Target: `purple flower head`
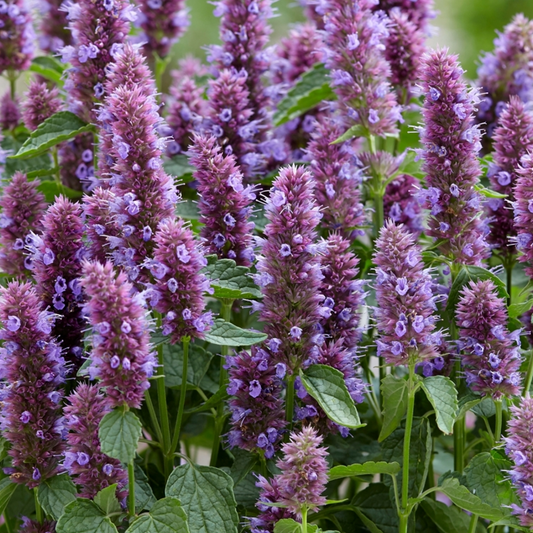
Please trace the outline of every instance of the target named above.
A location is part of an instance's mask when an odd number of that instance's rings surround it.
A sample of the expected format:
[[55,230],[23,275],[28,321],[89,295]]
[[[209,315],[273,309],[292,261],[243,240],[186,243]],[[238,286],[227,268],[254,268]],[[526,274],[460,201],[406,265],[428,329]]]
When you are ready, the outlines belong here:
[[[421,140],[424,146],[422,153],[424,159],[423,170],[427,175],[426,180],[427,190],[436,192],[438,197],[433,202],[428,194],[428,206],[431,210],[428,235],[443,241],[439,248],[442,254],[459,263],[478,265],[488,254],[488,246],[485,239],[484,224],[479,216],[479,201],[474,186],[478,183],[481,171],[478,159],[480,132],[473,123],[473,116],[476,93],[468,90],[462,77],[463,71],[458,64],[457,57],[449,54],[446,50],[440,50],[425,55],[422,60],[422,89],[426,96],[423,111],[426,126],[421,129]],[[466,118],[462,119],[452,108],[457,102],[462,104]],[[436,101],[430,95],[430,88],[436,88],[440,95]],[[441,221],[447,225],[441,227]]]
[[527,263],[525,270],[527,274],[533,278],[533,269],[532,265],[533,253],[533,214],[530,207],[533,199],[533,187],[532,183],[533,171],[533,159],[529,153],[521,158],[521,164],[517,170],[518,177],[514,191],[516,200],[514,204],[514,225],[517,233],[516,240],[516,249],[520,252],[519,261]]
[[415,178],[406,174],[399,176],[387,185],[384,197],[384,210],[386,218],[391,218],[396,224],[402,224],[415,235],[419,235],[423,228],[422,221],[422,209],[419,202],[416,197],[417,188],[419,181]]
[[20,533],[55,533],[56,523],[45,519],[42,523],[35,521],[23,516],[22,519],[22,523],[19,530]]
[[400,11],[408,16],[408,19],[415,25],[417,29],[421,31],[426,35],[431,33],[429,25],[429,21],[435,18],[437,14],[434,9],[434,0],[379,0],[379,2],[374,2],[375,5],[374,10],[384,10],[389,16],[396,11]]
[[[0,335],[5,344],[0,350],[1,376],[4,381],[0,419],[3,435],[12,444],[8,454],[12,457],[13,469],[11,479],[17,483],[23,483],[32,489],[61,471],[59,462],[63,449],[62,437],[59,429],[61,416],[61,406],[50,398],[50,394],[57,391],[60,395],[65,379],[65,363],[58,345],[54,343],[45,324],[53,320],[53,315],[46,311],[32,284],[13,282],[0,289],[0,321],[4,327]],[[10,327],[15,318],[18,328]]]
[[11,92],[6,92],[0,101],[0,128],[3,130],[14,130],[18,125],[21,119],[21,112],[18,98],[12,99],[10,93]]
[[41,83],[36,81],[32,81],[25,95],[25,99],[22,105],[22,114],[24,123],[30,130],[34,130],[45,120],[60,110],[63,104],[59,96],[58,89],[54,87],[48,88],[45,82]]
[[73,37],[68,28],[67,10],[63,8],[63,0],[45,0],[40,4],[41,14],[38,40],[39,46],[43,51],[48,52],[57,53],[69,46],[72,45]]
[[[108,335],[101,335],[97,342],[93,342],[91,371],[93,376],[98,377],[102,386],[106,388],[106,393],[111,407],[127,405],[132,408],[139,408],[143,400],[144,392],[149,386],[148,380],[151,376],[147,368],[156,364],[149,340],[150,330],[146,312],[125,273],[121,271],[117,273],[109,261],[104,265],[97,262],[86,261],[83,265],[83,276],[80,282],[88,298],[84,310],[90,324],[95,328],[99,324],[106,322],[112,327]],[[129,333],[124,333],[122,326],[125,321],[132,327]],[[121,364],[113,369],[112,360],[115,356],[119,358]]]
[[467,382],[473,390],[497,399],[503,396],[513,396],[519,393],[521,381],[520,372],[521,357],[516,342],[507,328],[507,314],[505,301],[498,296],[496,287],[490,279],[485,281],[470,282],[469,286],[462,289],[456,312],[456,322],[459,329],[460,343],[462,350],[462,362],[467,378]]
[[260,489],[260,493],[258,501],[256,505],[260,512],[257,517],[251,518],[249,522],[250,530],[254,533],[269,533],[273,532],[274,527],[277,522],[282,519],[290,518],[294,519],[297,516],[287,508],[270,505],[272,503],[276,504],[280,502],[282,498],[278,481],[278,476],[275,476],[268,480],[261,475],[257,475],[257,479],[256,486]]

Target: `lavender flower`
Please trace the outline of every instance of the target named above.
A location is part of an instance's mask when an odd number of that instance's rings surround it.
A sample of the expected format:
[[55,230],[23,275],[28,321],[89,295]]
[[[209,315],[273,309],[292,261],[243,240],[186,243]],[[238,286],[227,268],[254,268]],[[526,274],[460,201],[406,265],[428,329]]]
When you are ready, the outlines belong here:
[[463,71],[458,64],[457,57],[449,54],[445,49],[426,54],[422,60],[422,90],[425,96],[423,112],[426,127],[421,127],[421,140],[424,146],[418,153],[424,158],[423,171],[427,174],[426,181],[427,189],[419,196],[431,210],[427,234],[440,241],[439,249],[443,255],[458,263],[478,265],[488,254],[488,246],[485,240],[483,223],[479,216],[481,201],[474,188],[481,174],[480,164],[476,156],[480,148],[480,131],[473,121],[473,114],[478,98],[476,90],[469,91],[462,77]]
[[25,99],[22,105],[22,115],[25,126],[31,130],[35,130],[39,125],[62,108],[62,102],[59,97],[59,93],[57,87],[48,88],[45,82],[41,83],[36,81],[32,81],[25,95]]
[[39,9],[42,14],[40,23],[38,40],[40,48],[44,51],[55,53],[60,51],[64,46],[71,45],[73,41],[72,35],[68,28],[67,14],[65,10],[61,9],[63,5],[63,0],[40,0],[39,5]]
[[533,277],[533,159],[531,154],[526,154],[521,159],[521,165],[517,170],[518,178],[514,190],[515,199],[514,206],[514,226],[517,233],[515,243],[517,251],[522,252],[519,256],[519,261],[527,263],[525,271],[529,277]]
[[380,1],[375,3],[375,10],[383,10],[390,16],[392,12],[400,10],[408,16],[409,20],[415,24],[416,28],[426,34],[430,33],[429,21],[437,16],[434,10],[434,0],[378,0]]
[[277,522],[282,519],[293,519],[297,516],[286,508],[269,505],[279,503],[281,499],[280,489],[277,475],[268,480],[261,475],[258,475],[256,485],[260,490],[260,496],[256,506],[260,512],[257,517],[250,518],[249,525],[252,533],[272,533]]
[[519,331],[510,333],[507,328],[507,314],[505,301],[498,296],[496,287],[491,280],[471,282],[468,287],[463,287],[456,311],[456,319],[460,337],[458,347],[462,352],[462,362],[465,369],[467,384],[474,390],[497,399],[518,394],[520,390],[521,378],[519,370],[521,362],[519,347]]
[[61,179],[62,183],[72,189],[90,191],[97,181],[94,175],[94,164],[93,159],[94,141],[93,134],[89,133],[87,134],[81,134],[70,140],[58,145],[59,162]]
[[108,403],[104,395],[100,393],[97,386],[81,383],[77,388],[68,398],[70,404],[64,408],[65,420],[65,426],[68,431],[64,465],[80,489],[79,497],[92,499],[101,490],[110,485],[117,483],[117,496],[119,501],[123,501],[127,494],[128,477],[120,462],[102,453],[98,436],[99,424],[102,419],[110,410]]
[[12,282],[0,289],[0,318],[3,328],[0,335],[4,343],[0,350],[1,366],[1,377],[4,381],[2,396],[1,428],[4,436],[11,444],[9,454],[12,458],[13,467],[5,470],[15,483],[23,483],[32,489],[60,472],[59,460],[63,449],[62,436],[63,428],[60,405],[65,372],[64,363],[59,346],[55,344],[50,335],[55,316],[44,309],[31,283]]
[[419,234],[423,231],[422,216],[422,209],[416,197],[417,188],[419,181],[415,178],[406,174],[402,174],[397,177],[387,185],[383,200],[385,217],[390,218],[395,222],[403,224],[409,231],[415,235]]
[[243,351],[233,356],[226,356],[226,365],[229,377],[228,394],[232,397],[229,402],[231,414],[231,428],[227,437],[230,447],[236,447],[262,453],[267,459],[272,457],[281,439],[286,425],[281,396],[286,367],[283,363],[275,364],[270,353],[264,349],[253,346],[251,352]]
[[533,455],[531,445],[531,436],[533,432],[533,400],[528,396],[521,399],[519,405],[510,405],[511,417],[508,423],[508,437],[504,438],[507,454],[514,464],[510,472],[511,480],[521,501],[521,506],[512,503],[512,512],[519,517],[520,524],[527,528],[533,527]]
[[424,268],[420,248],[416,245],[413,235],[406,230],[403,225],[397,226],[391,220],[380,230],[380,236],[376,243],[376,252],[374,256],[376,267],[376,305],[374,312],[378,333],[377,344],[377,354],[385,359],[386,363],[394,366],[416,364],[431,360],[439,355],[439,347],[442,342],[442,331],[436,331],[436,298],[432,290],[433,282],[429,270]]
[[510,246],[510,239],[515,241],[516,233],[513,217],[513,210],[506,205],[506,201],[515,202],[514,190],[518,177],[517,173],[522,157],[533,149],[533,112],[527,109],[522,101],[517,96],[511,96],[508,104],[501,114],[498,126],[494,132],[493,139],[494,147],[493,162],[489,167],[489,175],[492,189],[507,195],[508,199],[492,199],[487,202],[489,209],[491,232],[488,237],[489,242],[497,251],[504,261],[509,260],[516,252],[514,246]]
[[154,237],[155,245],[153,260],[149,260],[147,264],[155,281],[149,288],[148,293],[151,299],[151,305],[163,315],[163,334],[171,336],[172,342],[177,343],[182,341],[183,337],[201,338],[212,322],[211,313],[205,312],[206,302],[203,294],[210,289],[209,282],[201,272],[206,263],[203,253],[195,239],[191,229],[180,219],[168,219],[160,224]]
[[248,220],[251,213],[251,204],[256,197],[253,186],[244,186],[241,172],[237,166],[233,155],[223,156],[215,137],[196,136],[193,145],[189,150],[191,164],[197,169],[193,175],[198,184],[198,191],[200,195],[199,206],[201,221],[205,224],[200,233],[206,242],[206,248],[209,253],[217,254],[219,258],[229,258],[235,260],[238,265],[251,266],[253,260],[252,233],[254,224]]
[[346,0],[324,0],[317,8],[318,12],[324,15],[324,36],[326,60],[325,64],[331,71],[332,86],[339,99],[338,108],[348,126],[360,125],[367,134],[381,136],[397,132],[396,122],[401,118],[400,108],[397,104],[395,93],[391,90],[388,80],[391,74],[390,67],[384,56],[385,44],[389,34],[389,20],[381,11],[373,13],[374,0],[356,0],[348,5]]
[[2,1],[0,4],[0,37],[2,41],[2,45],[0,48],[0,75],[5,71],[21,71],[26,70],[29,66],[33,57],[35,48],[34,44],[36,37],[33,29],[30,11],[24,0],[13,0],[10,2]]
[[25,263],[24,242],[29,233],[41,231],[42,221],[46,207],[44,195],[37,190],[38,182],[34,181],[29,182],[25,174],[17,171],[13,176],[10,183],[4,188],[0,197],[0,207],[3,211],[0,215],[0,243],[2,247],[0,254],[0,269],[5,273],[22,278],[28,277],[30,273]]
[[3,130],[12,130],[16,128],[20,122],[21,116],[18,99],[12,99],[10,93],[6,91],[0,102],[0,128]]
[[56,523],[51,521],[45,520],[41,523],[35,521],[23,516],[22,519],[22,523],[19,529],[20,533],[55,533],[56,529]]
[[83,274],[81,284],[88,298],[84,310],[93,329],[91,358],[92,362],[88,372],[92,379],[98,378],[105,389],[111,407],[127,405],[131,408],[140,408],[145,391],[150,387],[148,380],[152,375],[157,362],[149,342],[149,326],[142,296],[134,291],[124,272],[115,272],[111,263],[85,262],[83,266]]
[[58,315],[52,331],[53,336],[59,340],[69,361],[73,363],[75,368],[81,364],[84,322],[81,313],[80,303],[84,300],[78,279],[81,274],[82,262],[86,252],[83,241],[84,229],[81,205],[73,203],[61,196],[48,208],[43,220],[43,231],[41,236],[33,234],[26,239],[27,247],[30,252],[31,265],[37,284],[37,290],[44,303]]

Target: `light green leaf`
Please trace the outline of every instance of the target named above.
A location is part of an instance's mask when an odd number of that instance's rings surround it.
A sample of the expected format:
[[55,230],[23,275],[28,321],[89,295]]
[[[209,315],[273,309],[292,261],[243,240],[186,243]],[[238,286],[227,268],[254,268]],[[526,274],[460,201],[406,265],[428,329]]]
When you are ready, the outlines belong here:
[[38,499],[45,512],[56,520],[60,518],[63,513],[66,506],[76,499],[77,491],[75,486],[67,473],[55,476],[45,481],[39,485],[38,492]]
[[502,199],[507,198],[508,195],[500,193],[485,187],[483,185],[477,184],[478,185],[474,185],[474,189],[480,194],[485,197],[489,198],[493,198]]
[[425,378],[421,383],[422,388],[435,411],[437,425],[444,434],[451,434],[453,431],[453,426],[455,421],[458,408],[457,391],[453,382],[448,378],[444,376],[431,376]]
[[79,499],[67,505],[63,514],[57,523],[56,529],[56,533],[117,533],[117,529],[111,521],[94,502],[86,499]]
[[80,199],[84,194],[80,191],[76,191],[54,181],[43,181],[38,185],[38,190],[44,194],[45,198],[48,203],[54,203],[55,199],[60,195],[65,196],[70,199],[76,200]]
[[13,159],[26,159],[34,157],[46,151],[50,148],[69,139],[73,138],[82,133],[95,131],[95,126],[84,122],[74,114],[68,111],[60,111],[50,117],[40,124],[36,130],[32,132],[30,136],[15,155],[9,157]]
[[[28,177],[29,180],[33,173],[37,173],[46,172],[47,173],[52,171],[52,161],[49,155],[45,153],[31,159],[26,160],[22,160],[7,158],[4,167],[4,178],[10,178],[17,171],[25,173]],[[26,133],[14,139],[12,136],[6,136],[0,143],[1,148],[11,154],[16,154],[25,140],[30,136]]]
[[[171,387],[181,387],[182,380],[183,360],[183,348],[181,344],[176,345],[166,344],[162,345],[164,363],[165,381],[166,386]],[[193,387],[198,387],[209,367],[210,362],[213,357],[212,353],[207,351],[197,344],[191,343],[189,347],[189,351],[187,380],[188,384]]]
[[169,497],[175,497],[180,500],[187,515],[190,529],[195,533],[237,533],[239,518],[236,509],[236,503],[233,491],[233,482],[230,476],[221,470],[214,467],[195,465],[188,463],[174,469],[168,480],[165,493]]
[[121,507],[116,495],[117,484],[113,484],[105,488],[98,492],[94,498],[94,503],[102,510],[105,515],[109,515],[121,511]]
[[467,412],[482,401],[482,397],[472,392],[470,392],[458,400],[458,410],[457,414],[456,419],[459,419],[466,415]]
[[381,442],[391,434],[398,426],[407,411],[408,390],[406,381],[389,374],[382,380],[383,414],[383,423],[378,441]]
[[355,137],[362,137],[368,135],[368,131],[363,125],[357,124],[348,129],[348,130],[335,140],[332,144],[338,144],[346,141],[351,139]]
[[40,56],[34,58],[30,67],[29,70],[36,73],[45,78],[53,82],[61,88],[63,85],[62,75],[64,70],[64,66],[54,58],[50,56]]
[[142,515],[134,521],[128,529],[126,533],[189,533],[187,521],[187,516],[178,499],[169,497],[160,500],[155,503],[149,513]]
[[100,423],[99,432],[99,436],[102,452],[126,464],[131,463],[134,459],[138,441],[141,435],[141,422],[133,412],[116,409],[104,416]]
[[231,346],[235,347],[240,346],[250,346],[264,341],[268,336],[260,332],[243,329],[220,318],[214,321],[214,324],[210,330],[204,336],[205,340],[210,343],[222,346]]
[[[302,525],[298,522],[292,519],[281,519],[275,524],[274,529],[274,533],[301,533],[302,529]],[[316,533],[318,529],[317,525],[312,524],[308,524],[308,533]]]
[[420,504],[423,509],[434,524],[441,533],[468,533],[470,519],[468,515],[453,506],[449,507],[443,503],[426,498]]
[[262,293],[256,285],[250,275],[250,269],[242,266],[237,266],[235,261],[231,259],[223,259],[217,260],[215,256],[208,256],[208,265],[203,269],[210,281],[211,286],[214,290],[214,297],[220,299],[253,299],[262,297]]
[[9,477],[4,477],[0,482],[0,515],[3,514],[13,494],[17,488],[18,484],[12,482]]
[[355,429],[364,426],[361,422],[355,404],[348,391],[345,383],[343,374],[338,370],[326,365],[318,365],[316,364],[309,367],[304,371],[300,369],[300,378],[307,392],[317,401],[328,417],[334,422],[345,427]]
[[401,469],[400,463],[394,462],[390,463],[384,462],[374,462],[370,461],[362,464],[354,464],[347,466],[339,465],[330,469],[328,478],[330,482],[331,480],[364,475],[387,474],[391,476],[397,474]]
[[522,315],[530,310],[533,306],[533,299],[529,299],[521,303],[511,304],[508,308],[508,312],[509,318],[518,318]]

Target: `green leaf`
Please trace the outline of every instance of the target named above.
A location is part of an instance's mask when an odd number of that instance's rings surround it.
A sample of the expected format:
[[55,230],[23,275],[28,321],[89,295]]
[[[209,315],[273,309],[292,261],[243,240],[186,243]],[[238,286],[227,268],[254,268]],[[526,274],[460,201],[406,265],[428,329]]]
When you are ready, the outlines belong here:
[[425,378],[421,383],[422,388],[435,411],[437,425],[444,434],[452,434],[458,406],[457,391],[453,382],[448,378],[444,376],[431,376]]
[[282,101],[278,103],[273,119],[275,125],[279,126],[297,117],[326,100],[332,100],[336,98],[334,93],[330,87],[329,70],[321,63],[317,63],[307,71],[301,75]]
[[234,462],[230,470],[229,474],[234,482],[234,486],[237,486],[252,470],[258,461],[258,455],[235,447],[232,451],[234,458]]
[[64,66],[54,58],[50,56],[40,56],[34,58],[30,67],[29,70],[36,73],[45,78],[53,82],[61,88],[63,85],[62,75],[64,70]]
[[75,486],[67,473],[55,476],[45,481],[39,485],[38,492],[38,499],[44,511],[55,520],[59,519],[63,513],[66,506],[76,499],[77,491]]
[[365,127],[359,124],[350,127],[350,128],[334,141],[332,144],[338,144],[346,141],[355,137],[361,137],[365,136],[368,132]]
[[250,346],[264,341],[268,336],[260,332],[243,329],[235,325],[220,318],[214,320],[214,324],[210,330],[204,336],[205,340],[210,343],[222,346],[231,346],[235,347],[240,346]]
[[[302,525],[298,522],[292,519],[281,519],[275,524],[274,529],[274,533],[301,533],[302,529]],[[308,533],[316,533],[318,529],[317,525],[312,524],[308,524]]]
[[38,190],[44,194],[45,198],[48,203],[54,203],[57,196],[62,195],[66,196],[68,198],[75,200],[82,198],[83,194],[81,191],[76,191],[54,181],[44,181],[38,186]]
[[364,426],[361,422],[355,404],[348,391],[345,383],[343,374],[338,370],[326,365],[320,365],[316,364],[309,367],[304,371],[300,370],[300,378],[307,392],[317,401],[328,417],[334,422],[345,427],[355,429]]
[[[227,392],[227,386],[223,385],[205,402],[196,407],[186,411],[186,412],[190,414],[205,411],[217,406],[222,402],[226,400],[229,396]],[[205,390],[205,387],[201,386],[202,389]]]
[[111,521],[95,503],[86,499],[79,499],[67,505],[64,513],[57,523],[56,529],[56,533],[117,533],[117,529]]
[[395,475],[401,470],[400,464],[396,462],[389,463],[385,462],[374,462],[370,461],[362,464],[354,464],[347,466],[342,465],[333,467],[329,472],[329,476],[328,477],[329,481],[349,477],[368,475],[382,474]]
[[136,461],[134,464],[135,486],[135,491],[136,509],[139,511],[145,510],[150,510],[157,500],[154,495],[146,474],[140,465]]
[[493,198],[502,199],[507,198],[508,195],[500,193],[485,187],[483,185],[477,184],[479,185],[474,185],[474,188],[477,192],[485,197],[489,198]]
[[199,210],[198,206],[196,201],[191,200],[183,200],[176,205],[175,211],[176,215],[186,220],[199,220],[201,216]]
[[94,503],[102,510],[105,515],[109,515],[121,511],[121,507],[116,495],[117,484],[113,484],[105,488],[98,492],[94,498]]
[[46,151],[50,148],[60,143],[77,136],[81,133],[95,131],[95,126],[84,122],[74,114],[68,111],[60,111],[50,117],[40,124],[36,130],[32,132],[30,136],[15,155],[9,157],[13,159],[26,159],[34,157]]
[[371,532],[369,533],[382,533],[384,532],[358,508],[354,506],[353,510],[363,523],[366,528]]
[[213,467],[195,465],[189,463],[175,467],[168,480],[165,493],[169,497],[175,497],[180,500],[187,515],[190,529],[195,533],[236,533],[239,525],[239,517],[236,510],[236,503],[233,491],[233,482],[230,476],[221,470]]
[[[183,348],[181,344],[176,345],[166,344],[162,344],[164,365],[165,381],[166,386],[171,387],[181,387],[182,381],[183,359]],[[198,387],[207,371],[214,354],[207,351],[197,344],[191,343],[189,347],[187,382],[193,387]]]
[[420,504],[423,509],[441,533],[468,533],[469,529],[470,518],[463,512],[452,506],[449,507],[441,502],[426,498]]
[[472,412],[478,416],[488,418],[495,416],[496,411],[495,404],[493,399],[489,397],[483,397],[481,401],[471,408]]
[[163,163],[163,166],[166,173],[176,178],[180,178],[183,183],[187,183],[187,182],[192,180],[192,173],[194,172],[194,168],[189,164],[187,156],[180,154],[171,158]]
[[[231,259],[224,259],[216,260],[216,256],[208,256],[208,265],[203,269],[210,281],[211,286],[214,290],[214,297],[220,299],[253,299],[262,297],[262,293],[256,285],[250,275],[250,269],[242,266],[237,266],[235,261]],[[214,258],[214,260],[209,261],[210,258]]]
[[3,514],[13,494],[17,488],[18,484],[12,482],[9,477],[4,477],[0,482],[0,515]]
[[134,459],[138,441],[141,435],[141,422],[133,412],[116,409],[104,416],[100,423],[99,430],[99,436],[102,452],[126,464],[131,463]]
[[508,312],[509,318],[517,318],[530,310],[533,306],[533,299],[529,299],[521,303],[511,304],[508,308]]
[[389,487],[382,483],[374,483],[355,495],[353,502],[356,509],[367,517],[378,529],[384,533],[398,533],[399,529],[397,512],[391,499]]
[[178,499],[170,497],[166,497],[156,502],[148,514],[142,515],[133,522],[131,526],[127,529],[127,533],[188,533],[187,516]]
[[458,404],[458,411],[455,419],[459,419],[466,415],[467,412],[482,401],[482,397],[481,396],[470,391],[466,395],[459,399]]
[[383,409],[383,423],[378,441],[381,442],[386,438],[397,428],[404,416],[407,410],[408,394],[408,389],[406,381],[389,374],[382,381]]
[[[49,154],[42,154],[34,158],[26,160],[19,160],[8,158],[6,160],[4,168],[4,177],[9,178],[17,171],[24,172],[27,176],[31,176],[34,173],[42,171],[51,172],[52,166],[52,161]],[[10,136],[6,136],[0,143],[1,148],[11,154],[15,154],[19,150],[23,143],[30,135],[25,134],[20,137],[14,138]]]
[[451,478],[447,478],[439,488],[439,490],[448,496],[454,504],[463,509],[484,518],[493,521],[499,520],[506,515],[500,508],[496,508],[483,502],[479,497],[471,493],[465,486],[461,485],[457,479]]

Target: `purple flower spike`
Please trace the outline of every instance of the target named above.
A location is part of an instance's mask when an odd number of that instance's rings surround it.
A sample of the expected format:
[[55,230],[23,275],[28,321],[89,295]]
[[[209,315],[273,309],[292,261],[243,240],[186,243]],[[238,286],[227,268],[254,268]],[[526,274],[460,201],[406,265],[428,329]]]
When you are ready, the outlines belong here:
[[149,266],[155,281],[148,291],[152,306],[163,315],[163,334],[170,335],[173,343],[180,343],[185,336],[202,339],[204,332],[208,330],[212,321],[210,312],[205,312],[206,301],[203,294],[209,290],[209,282],[200,271],[206,266],[206,260],[190,228],[186,226],[183,220],[169,219],[161,223],[154,237],[155,245],[153,260],[149,261]]
[[[127,405],[132,408],[140,408],[145,390],[149,388],[149,380],[157,363],[149,342],[150,330],[142,296],[134,291],[132,285],[127,281],[125,273],[114,271],[112,264],[108,262],[104,265],[97,262],[85,262],[83,266],[83,275],[81,284],[88,298],[84,310],[94,331],[93,336],[90,373],[91,377],[99,379],[106,392],[111,407]],[[118,358],[118,365],[114,364],[113,358]],[[124,324],[130,326],[125,329]]]
[[470,282],[469,286],[463,288],[456,310],[456,322],[459,329],[460,340],[457,347],[462,351],[462,360],[467,382],[474,391],[499,399],[503,396],[514,396],[520,392],[521,379],[520,372],[521,357],[517,340],[507,329],[507,314],[505,301],[498,296],[496,287],[491,280]]
[[342,116],[347,117],[346,126],[360,125],[370,134],[380,136],[397,132],[397,123],[401,116],[401,112],[396,100],[395,93],[391,90],[388,80],[391,74],[389,65],[385,58],[385,46],[389,33],[389,19],[382,11],[372,12],[375,0],[355,0],[351,9],[344,0],[326,0],[321,2],[320,9],[324,16],[324,39],[326,47],[326,65],[331,71],[332,86],[339,99],[338,107]]
[[415,243],[413,235],[406,230],[403,225],[397,226],[391,220],[382,228],[379,238],[376,242],[376,252],[373,259],[376,265],[376,297],[377,305],[373,312],[379,334],[377,341],[377,352],[388,364],[396,366],[424,362],[439,356],[439,348],[443,341],[441,331],[435,331],[436,318],[436,300],[432,290],[433,281],[429,270],[424,268],[420,249]]
[[424,160],[423,171],[427,174],[426,181],[427,188],[421,195],[430,211],[428,235],[443,241],[438,250],[450,259],[463,264],[479,265],[488,254],[484,224],[479,215],[481,201],[474,187],[478,182],[482,171],[476,154],[480,151],[480,131],[473,121],[473,115],[478,98],[476,90],[469,90],[462,77],[463,70],[459,65],[456,56],[449,55],[447,50],[438,50],[422,57],[422,90],[425,95],[423,114],[425,125],[421,130],[421,140],[424,146],[421,153]]
[[34,130],[45,120],[60,110],[63,104],[59,96],[58,88],[48,88],[46,83],[40,83],[36,81],[32,81],[25,95],[25,99],[22,105],[22,114],[24,123],[30,130]]
[[0,425],[4,437],[12,444],[9,452],[14,466],[6,471],[15,483],[23,483],[32,489],[61,471],[59,462],[63,449],[62,437],[63,429],[60,404],[65,377],[65,363],[59,347],[49,335],[55,316],[44,309],[32,285],[28,283],[13,282],[0,289],[0,317],[3,327],[0,335],[4,343],[0,350],[1,368],[0,375],[4,382],[2,390],[2,408]]
[[528,276],[533,278],[533,158],[530,154],[526,154],[521,159],[521,165],[517,169],[518,177],[514,191],[516,200],[514,204],[514,226],[517,232],[515,245],[518,252],[522,252],[518,259],[522,262],[527,263],[525,270]]
[[423,231],[422,214],[422,208],[416,196],[417,188],[419,181],[415,178],[409,175],[404,174],[399,176],[387,185],[383,201],[384,207],[385,217],[391,219],[398,224],[402,224],[415,235],[419,234]]
[[38,181],[28,181],[26,175],[17,171],[13,176],[10,183],[4,189],[0,201],[0,207],[2,211],[0,215],[0,243],[2,247],[0,251],[0,267],[3,272],[21,278],[27,277],[30,273],[30,261],[26,261],[26,255],[24,250],[26,237],[32,232],[39,232],[42,228],[42,221],[46,207],[44,195],[37,190]]
[[531,444],[531,436],[533,432],[533,399],[529,397],[520,399],[520,406],[510,405],[511,417],[508,423],[508,437],[504,439],[508,457],[515,463],[509,473],[512,482],[521,501],[521,505],[512,504],[512,513],[518,516],[521,525],[527,528],[533,528],[533,454]]
[[65,426],[68,431],[64,465],[80,489],[79,497],[92,499],[99,491],[108,486],[117,483],[117,497],[121,502],[127,495],[127,487],[128,481],[127,474],[118,460],[109,457],[102,453],[98,436],[99,424],[102,419],[110,410],[106,399],[97,386],[81,383],[77,388],[68,398],[70,404],[64,408],[65,420]]
[[51,521],[45,520],[41,523],[35,521],[23,516],[22,519],[22,523],[19,530],[20,533],[55,533],[55,529],[56,523]]
[[[205,240],[208,253],[217,254],[219,258],[230,258],[235,260],[238,265],[251,266],[253,258],[252,239],[253,223],[248,220],[251,213],[251,204],[256,197],[253,186],[244,186],[242,176],[233,155],[223,156],[220,148],[215,137],[196,136],[193,145],[189,151],[191,164],[197,169],[193,175],[198,183],[198,191],[200,195],[199,208],[201,215],[201,220],[205,225],[201,231],[201,235]],[[217,245],[221,235],[224,239],[222,247]]]
[[38,35],[39,46],[43,51],[48,52],[57,53],[64,47],[72,44],[73,40],[72,34],[68,29],[68,23],[66,10],[61,9],[64,0],[43,0],[39,5],[42,15],[39,30],[39,37]]
[[383,10],[389,15],[395,11],[399,10],[407,15],[409,20],[415,24],[416,28],[426,34],[429,34],[429,21],[437,16],[434,10],[434,0],[379,0],[379,2],[375,2],[375,10]]
[[274,527],[279,520],[288,518],[295,519],[297,516],[286,508],[269,505],[273,503],[278,504],[282,498],[277,475],[268,480],[261,475],[257,475],[257,480],[256,485],[260,490],[259,501],[255,504],[260,512],[257,517],[250,518],[249,524],[251,533],[273,533]]
[[3,130],[14,130],[18,125],[21,118],[21,113],[19,107],[19,102],[16,97],[14,101],[11,97],[10,92],[6,92],[0,102],[0,128]]
[[[260,312],[260,320],[265,323],[264,331],[273,339],[280,339],[281,343],[274,360],[284,363],[291,372],[297,371],[310,356],[316,341],[315,337],[317,325],[320,320],[320,303],[323,299],[320,290],[322,277],[318,255],[319,247],[315,242],[317,235],[316,228],[321,218],[321,214],[313,196],[313,178],[303,167],[289,166],[280,170],[279,176],[275,180],[265,207],[265,214],[269,222],[265,229],[260,258],[257,263],[258,274],[254,278],[264,293],[263,305]],[[282,246],[288,244],[292,248],[289,256],[281,252]],[[301,332],[299,338],[293,338],[291,331],[296,326]]]

